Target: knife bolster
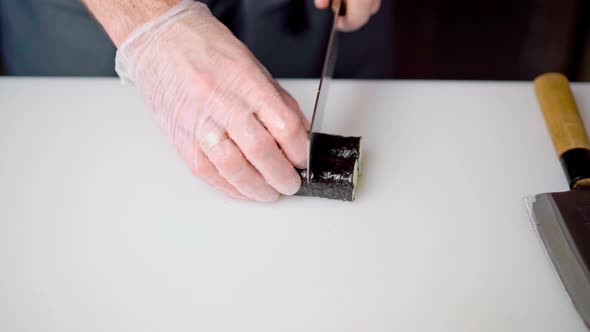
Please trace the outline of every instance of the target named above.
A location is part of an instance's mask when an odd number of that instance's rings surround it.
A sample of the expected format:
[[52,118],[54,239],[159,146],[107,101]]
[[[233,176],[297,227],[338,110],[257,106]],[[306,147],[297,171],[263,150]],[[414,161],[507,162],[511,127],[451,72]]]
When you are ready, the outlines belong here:
[[567,178],[568,182],[571,189],[590,188],[590,150],[583,148],[577,148],[566,151],[560,156],[560,161]]

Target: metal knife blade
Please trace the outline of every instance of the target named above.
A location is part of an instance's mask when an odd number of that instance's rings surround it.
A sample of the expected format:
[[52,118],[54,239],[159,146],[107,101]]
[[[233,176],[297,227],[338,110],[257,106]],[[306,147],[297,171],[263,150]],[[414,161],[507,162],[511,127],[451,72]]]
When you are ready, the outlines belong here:
[[531,221],[560,279],[574,306],[585,323],[590,326],[590,274],[587,267],[590,251],[588,226],[590,222],[590,190],[573,190],[568,192],[537,195],[527,201],[527,207]]
[[313,170],[313,162],[312,158],[314,149],[314,143],[317,133],[320,133],[323,121],[329,86],[332,78],[337,57],[338,45],[338,34],[337,25],[338,17],[343,14],[343,0],[332,0],[331,6],[334,13],[333,21],[330,34],[322,72],[318,89],[312,117],[308,140],[307,163],[307,183],[310,183]]

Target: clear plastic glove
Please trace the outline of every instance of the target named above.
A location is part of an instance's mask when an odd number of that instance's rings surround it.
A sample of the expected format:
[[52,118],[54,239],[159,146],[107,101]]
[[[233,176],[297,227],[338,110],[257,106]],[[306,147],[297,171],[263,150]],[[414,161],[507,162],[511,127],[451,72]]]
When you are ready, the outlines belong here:
[[306,163],[307,135],[308,122],[302,114],[295,100],[273,80],[266,70],[243,44],[221,23],[213,16],[204,4],[190,0],[184,0],[161,16],[142,26],[129,35],[117,51],[116,70],[121,78],[137,84],[160,126],[169,136],[187,165],[195,175],[214,187],[235,198],[268,202],[276,200],[280,193],[290,195],[297,192],[301,184],[300,178],[293,166],[304,167]]
[[[353,31],[358,29],[365,25],[373,15],[379,11],[381,3],[381,0],[345,0],[347,12],[345,16],[339,18],[338,25],[338,29],[342,31]],[[330,4],[332,0],[315,0],[316,7],[320,9],[326,9]]]

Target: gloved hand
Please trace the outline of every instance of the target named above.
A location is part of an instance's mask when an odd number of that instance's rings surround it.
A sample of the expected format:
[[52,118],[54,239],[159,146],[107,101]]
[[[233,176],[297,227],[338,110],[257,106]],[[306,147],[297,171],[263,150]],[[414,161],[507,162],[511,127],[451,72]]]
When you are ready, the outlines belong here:
[[[338,29],[342,31],[350,31],[357,30],[368,22],[371,16],[378,12],[381,4],[381,0],[345,0],[347,11],[346,16],[340,18],[338,23]],[[318,9],[326,9],[330,4],[331,0],[315,0],[315,4]]]
[[130,34],[116,52],[116,70],[120,77],[136,83],[160,126],[169,136],[187,165],[194,174],[212,186],[235,198],[268,202],[276,200],[280,194],[291,195],[298,191],[301,181],[293,165],[305,168],[308,124],[294,99],[272,79],[270,75],[245,46],[221,23],[213,16],[204,4],[190,0],[183,0],[164,14],[140,27]]

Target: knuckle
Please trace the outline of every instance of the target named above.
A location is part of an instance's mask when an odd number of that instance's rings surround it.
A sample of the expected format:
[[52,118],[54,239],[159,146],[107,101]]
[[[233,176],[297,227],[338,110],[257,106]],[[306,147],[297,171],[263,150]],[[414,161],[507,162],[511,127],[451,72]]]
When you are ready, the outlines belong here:
[[242,54],[239,58],[235,60],[235,65],[237,70],[241,72],[243,72],[250,73],[255,71],[259,68],[258,67],[248,54]]
[[264,160],[268,158],[270,154],[273,150],[273,145],[272,147],[273,142],[269,142],[269,140],[261,139],[256,139],[249,145],[247,150],[250,157],[256,160]]
[[197,87],[206,91],[214,91],[217,85],[217,80],[214,74],[210,72],[203,72],[193,76],[192,80],[192,84]]
[[227,177],[234,177],[238,175],[244,168],[246,164],[246,160],[242,154],[237,152],[227,153],[222,156],[218,162],[219,164],[219,168],[220,172],[224,174]]
[[294,112],[289,110],[290,111],[282,112],[281,117],[283,124],[280,128],[276,134],[281,140],[289,141],[295,138],[304,131],[303,125],[300,117]]
[[282,95],[283,98],[288,107],[292,110],[297,110],[295,111],[300,112],[300,108],[301,110],[299,103],[289,94],[285,92]]

